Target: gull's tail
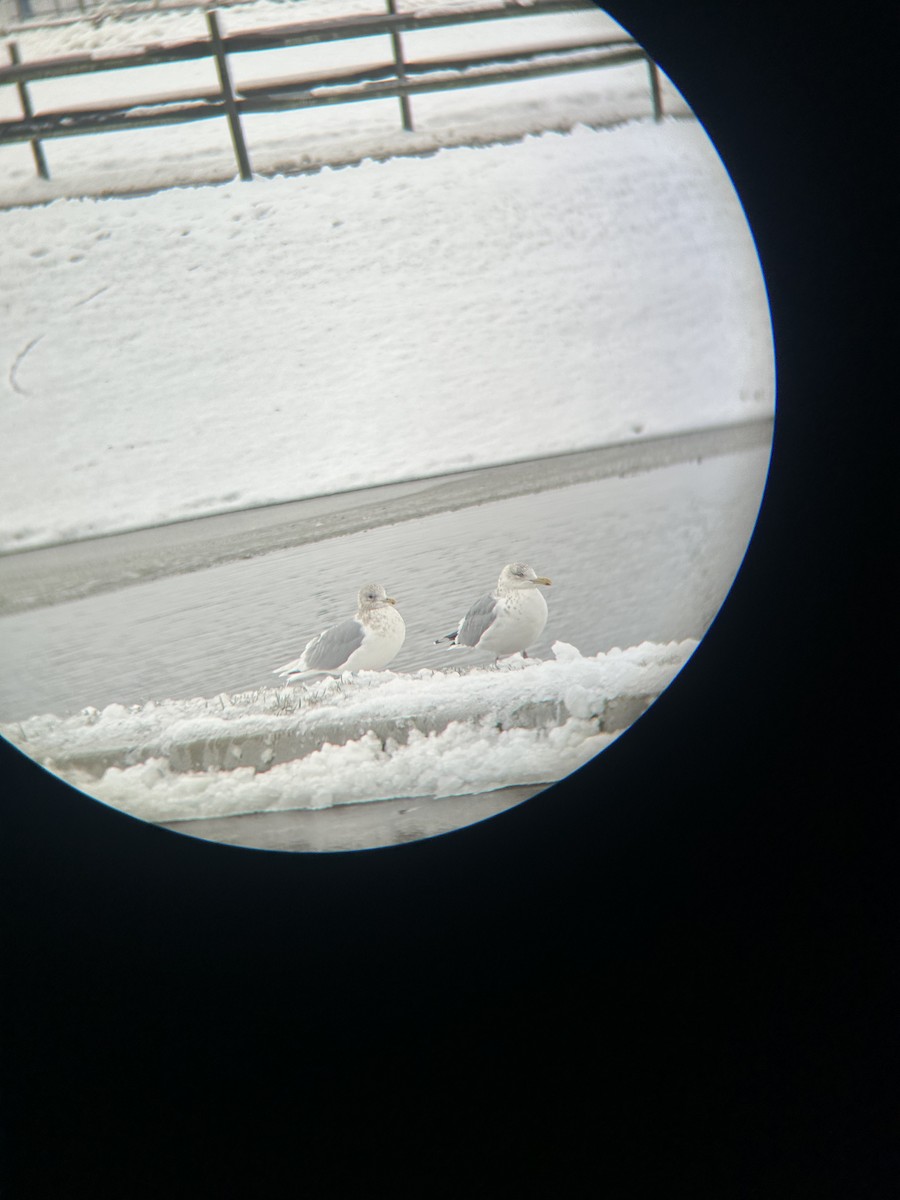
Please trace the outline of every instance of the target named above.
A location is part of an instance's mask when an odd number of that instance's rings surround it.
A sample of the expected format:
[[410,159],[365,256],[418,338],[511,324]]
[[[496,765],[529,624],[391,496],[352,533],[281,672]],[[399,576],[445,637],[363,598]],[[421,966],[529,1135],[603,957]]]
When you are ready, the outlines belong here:
[[440,638],[434,640],[433,644],[438,645],[444,642],[448,642],[452,645],[457,645],[456,641],[458,630],[455,630],[450,633]]

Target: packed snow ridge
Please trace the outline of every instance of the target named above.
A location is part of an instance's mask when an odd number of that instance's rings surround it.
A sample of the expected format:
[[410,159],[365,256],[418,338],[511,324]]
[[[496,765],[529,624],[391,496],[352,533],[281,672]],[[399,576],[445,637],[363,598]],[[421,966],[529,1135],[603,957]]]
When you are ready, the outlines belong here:
[[0,728],[1,733],[39,763],[100,800],[143,819],[164,822],[293,809],[313,809],[389,798],[464,795],[515,785],[552,783],[582,766],[604,748],[665,689],[698,645],[690,639],[663,645],[648,642],[586,658],[573,646],[556,641],[551,660],[513,658],[494,667],[412,673],[364,672],[345,679],[330,678],[294,688],[263,689],[249,693],[91,709],[73,717],[37,716]]

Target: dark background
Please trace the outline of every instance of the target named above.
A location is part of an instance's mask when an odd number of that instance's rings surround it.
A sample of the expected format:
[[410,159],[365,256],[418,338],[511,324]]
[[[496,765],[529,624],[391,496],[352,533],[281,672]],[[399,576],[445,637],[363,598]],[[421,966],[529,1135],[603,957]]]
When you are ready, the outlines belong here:
[[137,823],[70,790],[4,745],[2,1067],[4,1198],[143,1197],[415,1195],[421,1197],[632,1195],[879,1197],[895,1193],[898,1130],[894,886],[896,839],[886,758],[895,726],[896,508],[893,498],[896,315],[895,128],[892,45],[898,30],[885,5],[625,1],[607,6],[673,77],[715,141],[745,206],[769,285],[777,349],[778,411],[772,472],[756,535],[727,603],[687,668],[635,728],[577,776],[503,816],[427,843],[348,855],[279,855],[201,843]]

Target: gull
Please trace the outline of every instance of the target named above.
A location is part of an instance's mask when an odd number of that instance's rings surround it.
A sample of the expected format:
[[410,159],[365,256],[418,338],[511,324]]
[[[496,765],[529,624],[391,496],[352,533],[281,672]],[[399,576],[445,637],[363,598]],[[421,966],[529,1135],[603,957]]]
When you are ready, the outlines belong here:
[[485,595],[474,603],[455,631],[435,640],[435,644],[448,641],[452,646],[485,650],[494,654],[496,659],[519,652],[528,658],[527,647],[535,642],[543,630],[548,616],[547,604],[538,586],[551,586],[551,579],[538,575],[525,563],[511,563],[502,568],[495,591]]
[[395,607],[396,600],[387,596],[384,586],[370,582],[358,592],[358,610],[355,616],[342,621],[319,634],[310,641],[300,657],[275,670],[275,674],[286,677],[289,682],[315,675],[340,675],[347,672],[381,669],[393,659],[402,646],[405,636],[405,623]]

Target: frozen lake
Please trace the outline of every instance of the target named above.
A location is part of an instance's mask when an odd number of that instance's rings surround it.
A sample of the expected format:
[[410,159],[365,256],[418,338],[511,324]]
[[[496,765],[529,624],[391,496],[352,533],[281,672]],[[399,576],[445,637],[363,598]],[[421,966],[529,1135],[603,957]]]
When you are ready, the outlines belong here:
[[[703,636],[729,590],[755,523],[768,465],[769,445],[757,444],[730,452],[468,505],[193,570],[0,617],[0,721],[15,721],[37,713],[73,714],[85,707],[215,695],[276,685],[272,669],[301,652],[307,640],[327,624],[353,613],[357,588],[371,579],[384,583],[408,625],[405,646],[390,667],[397,671],[484,663],[486,659],[433,646],[433,639],[453,629],[470,603],[493,585],[502,564],[522,559],[552,578],[549,625],[533,653],[547,657],[551,643],[561,638],[589,656],[610,648]],[[73,548],[41,551],[44,562]],[[230,519],[237,532],[248,514],[234,514]],[[357,508],[367,493],[356,493]]]

